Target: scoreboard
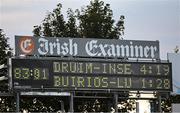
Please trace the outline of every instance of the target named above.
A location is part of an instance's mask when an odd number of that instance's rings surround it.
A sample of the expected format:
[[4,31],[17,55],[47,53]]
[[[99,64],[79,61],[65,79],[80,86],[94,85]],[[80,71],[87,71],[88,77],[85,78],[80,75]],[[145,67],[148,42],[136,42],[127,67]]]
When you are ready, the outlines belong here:
[[152,91],[156,90],[165,91],[172,91],[172,74],[171,63],[143,62],[124,62],[116,60],[101,60],[95,59],[97,60],[78,59],[62,58],[58,59],[50,58],[28,58],[13,58],[11,62],[12,64],[12,83],[14,89],[43,89],[41,88],[47,89],[51,89],[60,90],[58,89],[67,90],[104,90],[108,89],[115,90],[141,90]]

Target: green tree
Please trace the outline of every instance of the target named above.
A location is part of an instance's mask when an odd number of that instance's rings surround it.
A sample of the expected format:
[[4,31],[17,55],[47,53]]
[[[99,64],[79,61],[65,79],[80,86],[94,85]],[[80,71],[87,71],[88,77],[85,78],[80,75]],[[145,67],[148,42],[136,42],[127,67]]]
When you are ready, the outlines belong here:
[[66,23],[64,19],[64,17],[61,11],[62,6],[60,3],[58,4],[56,9],[54,9],[52,13],[51,12],[49,16],[48,14],[51,23],[52,33],[53,36],[56,37],[65,37],[66,35],[67,29],[65,23]]
[[35,27],[34,25],[34,29],[33,32],[34,36],[39,37],[37,36],[41,36],[41,26],[36,25]]
[[76,24],[76,16],[72,10],[72,9],[69,8],[67,12],[67,14],[68,20],[66,24],[67,28],[67,32],[66,36],[69,37],[79,37],[80,35],[78,32],[78,26]]
[[[122,30],[124,30],[124,23],[119,20],[117,24],[115,25],[114,26],[115,20],[111,17],[113,17],[113,13],[111,9],[110,8],[110,4],[105,4],[105,6],[103,1],[95,0],[93,1],[91,1],[89,5],[85,8],[82,9],[81,12],[79,10],[78,17],[79,21],[80,21],[79,25],[80,33],[82,37],[91,38],[102,38],[111,39],[113,38],[118,39],[120,35],[123,35],[119,32]],[[120,27],[123,26],[122,28]]]
[[11,49],[8,43],[7,44],[8,36],[7,38],[5,34],[4,34],[2,29],[0,29],[0,68],[1,66],[0,71],[0,79],[1,77],[0,82],[1,80],[0,85],[0,90],[3,91],[7,91],[8,87],[7,89],[7,83],[8,83],[7,79],[8,75],[7,77],[8,72],[7,63],[8,63],[7,60],[9,56],[10,58],[11,54]]
[[59,3],[56,8],[52,12],[48,13],[40,26],[36,25],[33,30],[34,36],[40,36],[65,37],[70,37],[91,38],[98,38],[113,39],[117,39],[121,38],[124,34],[124,16],[120,16],[120,19],[115,24],[115,20],[113,18],[113,12],[110,8],[110,4],[106,4],[102,1],[98,0],[92,0],[89,5],[88,5],[80,10],[77,9],[74,13],[73,10],[69,8],[67,12],[67,21],[64,20],[64,17],[61,10],[63,6]]
[[44,19],[42,25],[43,23],[43,34],[44,36],[48,36],[52,37],[53,33],[52,33],[51,20],[50,22],[51,14],[48,14],[46,18]]
[[[8,64],[7,60],[9,56],[10,58],[12,54],[11,52],[11,49],[8,43],[7,44],[8,37],[6,37],[6,36],[2,29],[0,29],[0,92],[8,92],[8,69],[7,62]],[[0,112],[3,111],[5,112],[10,111],[14,111],[13,102],[14,102],[13,98],[9,97],[0,97]]]
[[8,43],[7,44],[8,36],[7,38],[5,34],[4,34],[2,29],[0,29],[0,55],[1,53],[0,58],[0,65],[4,64],[7,65],[7,58],[11,56],[11,49]]

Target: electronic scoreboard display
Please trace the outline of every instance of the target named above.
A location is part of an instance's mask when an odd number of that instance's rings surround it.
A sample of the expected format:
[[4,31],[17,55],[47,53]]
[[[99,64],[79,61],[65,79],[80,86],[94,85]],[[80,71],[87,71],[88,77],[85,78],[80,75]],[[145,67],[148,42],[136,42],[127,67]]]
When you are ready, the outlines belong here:
[[27,59],[14,58],[11,60],[12,66],[12,83],[14,89],[40,89],[45,88],[43,89],[68,90],[100,90],[104,89],[119,90],[119,91],[124,90],[141,90],[152,91],[156,90],[165,91],[172,91],[172,74],[171,63],[144,62],[124,62],[116,60],[94,60],[88,61],[84,59],[52,59],[54,58],[46,59],[39,58]]

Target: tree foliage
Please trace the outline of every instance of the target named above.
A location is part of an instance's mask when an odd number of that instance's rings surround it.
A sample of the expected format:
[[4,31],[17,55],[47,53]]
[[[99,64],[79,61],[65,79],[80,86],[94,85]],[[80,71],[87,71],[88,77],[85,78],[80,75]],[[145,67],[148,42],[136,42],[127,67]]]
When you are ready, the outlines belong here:
[[[114,38],[118,38],[120,37],[118,36],[123,34],[120,34],[120,30],[122,30],[118,25],[119,22],[121,27],[125,23],[120,23],[121,20],[120,19],[116,25],[114,25],[115,21],[112,17],[113,17],[113,12],[110,8],[110,4],[105,4],[105,6],[103,1],[95,0],[90,2],[90,5],[87,6],[87,8],[82,9],[80,13],[79,11],[78,18],[80,22],[79,24],[80,32],[81,36],[91,38],[106,38],[110,39]],[[124,27],[123,28],[124,30]]]
[[100,38],[113,39],[117,39],[122,37],[124,33],[124,16],[120,16],[120,17],[116,24],[113,18],[113,12],[110,8],[110,4],[106,4],[102,1],[98,0],[97,0],[90,1],[90,4],[80,10],[78,8],[74,13],[73,10],[69,8],[67,12],[67,21],[65,21],[64,16],[62,13],[62,5],[59,3],[55,9],[47,14],[41,25],[38,25],[34,26],[34,31],[33,29],[34,36],[39,36],[60,37],[70,37],[91,38]]
[[4,34],[2,29],[0,29],[0,65],[4,64],[7,65],[7,57],[10,57],[11,55],[11,50],[10,52],[11,49],[8,43],[7,44],[8,36],[7,38],[5,34]]
[[[7,81],[8,75],[7,77],[8,73],[8,68],[7,63],[8,63],[7,61],[8,57],[11,57],[11,49],[8,43],[7,44],[8,37],[6,37],[6,36],[2,29],[0,29],[0,68],[1,66],[0,71],[0,93],[3,92],[8,92],[8,79]],[[0,111],[13,111],[13,102],[12,104],[13,100],[12,102],[13,99],[9,97],[0,97]]]
[[1,65],[0,72],[0,76],[2,80],[0,80],[0,91],[7,91],[8,87],[7,89],[8,84],[7,86],[8,82],[7,79],[4,78],[7,78],[8,71],[7,60],[9,56],[10,58],[11,54],[11,49],[8,43],[7,44],[8,36],[7,38],[3,31],[4,30],[0,29],[0,67]]

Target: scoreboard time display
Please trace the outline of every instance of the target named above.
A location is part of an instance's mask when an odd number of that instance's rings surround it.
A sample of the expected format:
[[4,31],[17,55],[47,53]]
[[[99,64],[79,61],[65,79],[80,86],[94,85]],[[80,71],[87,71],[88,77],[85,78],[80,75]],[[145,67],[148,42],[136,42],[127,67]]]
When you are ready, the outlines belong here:
[[14,89],[40,89],[44,88],[45,89],[53,89],[57,90],[61,89],[66,90],[100,90],[104,89],[104,90],[108,89],[115,90],[143,90],[152,91],[156,90],[165,91],[172,91],[172,74],[171,63],[144,62],[121,62],[117,60],[94,60],[88,61],[84,59],[55,59],[51,58],[47,59],[43,58],[39,59],[38,58],[28,59],[13,58],[11,61],[12,65],[12,83]]

